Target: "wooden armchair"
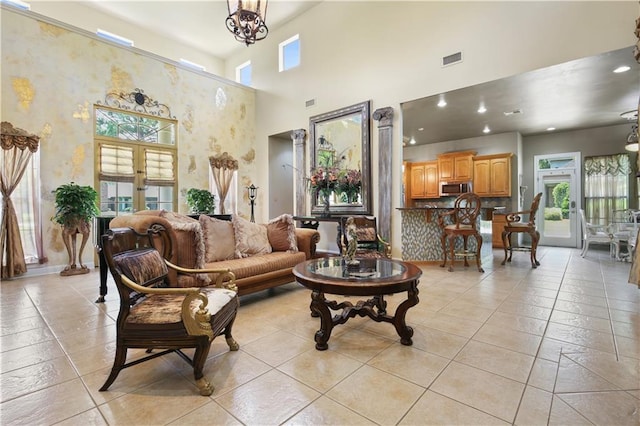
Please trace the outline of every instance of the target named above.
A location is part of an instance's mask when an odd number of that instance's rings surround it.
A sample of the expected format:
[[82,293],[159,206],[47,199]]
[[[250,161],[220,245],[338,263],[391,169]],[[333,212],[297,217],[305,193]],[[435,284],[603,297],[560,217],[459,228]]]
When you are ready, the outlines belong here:
[[[534,198],[529,210],[507,213],[505,218],[506,222],[502,235],[505,257],[501,264],[503,265],[507,262],[511,262],[512,252],[515,250],[512,245],[511,240],[512,233],[526,233],[530,235],[531,239],[531,247],[520,247],[519,250],[524,251],[530,251],[531,268],[537,268],[540,264],[536,256],[538,243],[540,238],[540,233],[536,229],[535,221],[541,198],[543,193],[538,193]],[[528,221],[524,222],[522,218],[524,215],[528,215]]]
[[[145,234],[140,234],[129,228],[119,228],[108,230],[102,238],[104,255],[120,295],[120,308],[117,320],[117,343],[114,363],[110,374],[100,391],[106,391],[115,380],[121,370],[169,353],[175,352],[193,367],[195,380],[201,395],[212,395],[213,387],[203,375],[203,368],[213,339],[223,333],[231,351],[240,349],[230,333],[239,306],[234,274],[226,270],[194,270],[177,267],[166,260],[171,255],[171,243],[163,226],[157,224]],[[168,268],[178,269],[181,273],[195,273],[220,272],[215,288],[172,288],[168,278]],[[128,348],[145,348],[149,354],[155,349],[163,350],[125,364]],[[189,358],[181,349],[195,348],[194,358]]]
[[340,230],[340,242],[342,253],[346,253],[348,239],[347,230],[347,221],[351,218],[356,226],[357,243],[358,241],[355,257],[366,258],[391,258],[391,248],[390,244],[382,239],[377,230],[377,221],[375,216],[347,216],[341,217]]
[[[453,273],[454,260],[456,255],[464,258],[464,266],[468,268],[468,257],[476,257],[477,268],[479,272],[485,272],[481,265],[481,257],[482,237],[479,231],[477,222],[481,206],[481,199],[476,193],[465,193],[456,198],[453,209],[441,214],[438,218],[439,224],[442,230],[441,241],[443,256],[443,262],[440,266],[445,267],[447,262],[447,258],[450,258],[450,264],[448,270]],[[455,254],[455,238],[459,236],[463,237],[463,251]],[[468,250],[468,236],[473,236],[476,241],[476,250],[472,252]],[[449,246],[447,251],[447,241]]]

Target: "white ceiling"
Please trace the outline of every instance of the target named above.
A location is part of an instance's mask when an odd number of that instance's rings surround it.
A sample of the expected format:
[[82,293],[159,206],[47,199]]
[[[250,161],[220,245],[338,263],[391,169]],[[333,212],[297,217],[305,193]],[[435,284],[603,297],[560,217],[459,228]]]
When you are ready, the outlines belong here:
[[[633,57],[633,47],[593,56],[442,94],[448,105],[442,108],[437,106],[441,94],[403,103],[403,134],[405,143],[414,138],[417,145],[484,136],[483,129],[486,124],[493,134],[518,131],[524,136],[545,133],[549,127],[555,127],[555,132],[628,123],[620,114],[626,111],[637,110],[640,94],[640,66]],[[617,74],[612,71],[623,64],[632,67],[629,71]],[[483,115],[477,112],[482,102],[487,110]],[[505,115],[505,113],[520,110],[519,114]]]
[[[229,14],[226,0],[186,1],[165,1],[151,0],[133,1],[111,0],[90,0],[83,3],[89,6],[128,22],[146,30],[155,33],[180,41],[219,58],[225,59],[238,49],[247,48],[244,44],[236,40],[233,34],[227,30],[225,20]],[[319,3],[317,0],[269,0],[265,19],[268,29],[272,31]]]

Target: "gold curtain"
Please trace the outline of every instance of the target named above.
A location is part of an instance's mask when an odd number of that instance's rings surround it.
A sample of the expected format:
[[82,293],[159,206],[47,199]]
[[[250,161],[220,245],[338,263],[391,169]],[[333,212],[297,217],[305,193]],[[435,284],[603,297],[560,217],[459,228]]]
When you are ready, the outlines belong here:
[[0,189],[2,196],[2,220],[0,224],[0,243],[1,275],[3,279],[26,273],[26,263],[15,210],[10,197],[23,176],[32,154],[38,150],[39,137],[18,128],[14,128],[10,122],[1,122],[0,139],[2,151],[2,159],[0,173]]
[[226,198],[232,179],[234,173],[238,168],[238,161],[236,160],[225,151],[222,155],[209,157],[210,165],[219,195],[220,213],[225,214],[224,202]]

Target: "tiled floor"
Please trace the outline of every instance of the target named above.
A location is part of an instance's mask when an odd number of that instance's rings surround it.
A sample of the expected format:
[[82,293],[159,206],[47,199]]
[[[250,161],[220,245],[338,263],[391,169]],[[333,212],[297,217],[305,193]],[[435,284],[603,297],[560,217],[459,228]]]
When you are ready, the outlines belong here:
[[[541,247],[538,254],[542,265],[536,270],[530,269],[527,254],[515,253],[512,265],[500,266],[502,252],[496,251],[484,261],[485,274],[461,268],[452,273],[433,265],[425,266],[419,289],[420,304],[408,311],[407,320],[414,329],[414,346],[402,346],[392,326],[357,317],[334,329],[327,352],[315,351],[313,337],[320,320],[309,316],[309,291],[294,284],[243,298],[233,334],[242,350],[230,353],[222,337],[214,342],[205,372],[217,389],[211,397],[199,397],[188,365],[173,354],[123,371],[108,392],[97,392],[109,372],[113,357],[118,302],[112,283],[106,304],[96,304],[98,273],[73,277],[45,276],[1,282],[1,336],[0,424],[136,425],[141,424],[306,424],[312,425],[390,424],[514,424],[528,425],[559,424],[640,425],[640,290],[626,282],[630,265],[612,261],[605,252],[590,251],[586,260],[576,250]],[[394,307],[402,299],[398,294],[388,299]],[[130,358],[142,355],[134,350]]]

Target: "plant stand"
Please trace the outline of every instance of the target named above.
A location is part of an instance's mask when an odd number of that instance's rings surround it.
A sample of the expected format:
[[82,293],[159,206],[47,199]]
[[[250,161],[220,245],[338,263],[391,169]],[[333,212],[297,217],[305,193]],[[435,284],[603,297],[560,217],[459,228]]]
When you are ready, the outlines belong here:
[[[82,263],[82,253],[89,237],[90,231],[90,225],[88,221],[84,220],[76,220],[63,225],[62,236],[69,258],[69,263],[60,273],[61,276],[69,276],[73,275],[86,274],[90,272],[89,268]],[[77,254],[77,258],[80,268],[77,267],[76,260],[76,248],[77,234],[82,234],[82,239],[80,248]]]

